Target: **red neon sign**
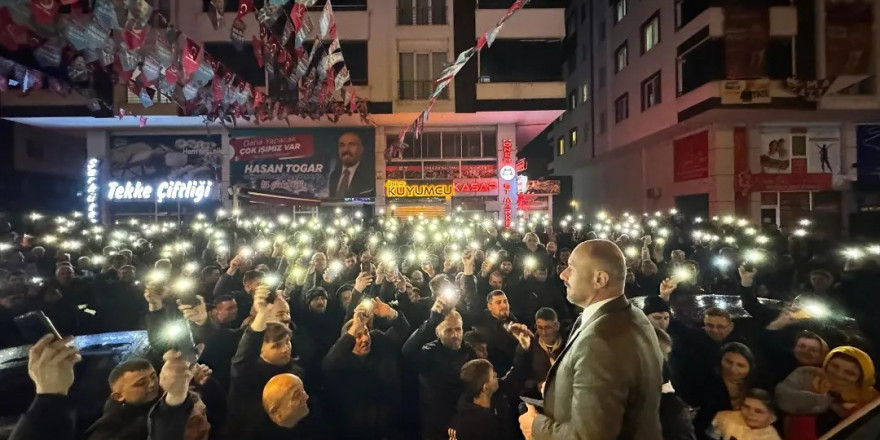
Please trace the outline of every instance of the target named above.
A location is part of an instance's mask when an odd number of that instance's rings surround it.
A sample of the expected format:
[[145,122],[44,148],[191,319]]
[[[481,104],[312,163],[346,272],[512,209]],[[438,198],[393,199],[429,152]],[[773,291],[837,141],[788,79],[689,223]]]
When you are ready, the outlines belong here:
[[511,139],[502,139],[502,162],[505,164],[511,164],[512,152],[513,145]]

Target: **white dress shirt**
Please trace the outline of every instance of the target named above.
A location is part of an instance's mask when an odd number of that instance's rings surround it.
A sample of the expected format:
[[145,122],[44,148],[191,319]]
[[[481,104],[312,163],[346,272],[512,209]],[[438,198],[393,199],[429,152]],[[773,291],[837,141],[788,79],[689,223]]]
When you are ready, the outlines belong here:
[[617,298],[616,296],[592,304],[585,308],[581,316],[581,320],[580,327],[581,329],[585,328],[587,324],[595,313],[605,304]]

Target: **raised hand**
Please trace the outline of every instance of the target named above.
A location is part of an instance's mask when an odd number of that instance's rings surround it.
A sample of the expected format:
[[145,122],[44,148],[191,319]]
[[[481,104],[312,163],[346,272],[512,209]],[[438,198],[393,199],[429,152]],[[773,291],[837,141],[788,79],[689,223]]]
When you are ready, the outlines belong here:
[[35,384],[37,394],[50,394],[67,395],[68,391],[74,382],[74,376],[73,365],[81,360],[79,349],[68,345],[73,339],[69,337],[59,341],[56,337],[48,333],[29,349],[28,372],[31,379]]

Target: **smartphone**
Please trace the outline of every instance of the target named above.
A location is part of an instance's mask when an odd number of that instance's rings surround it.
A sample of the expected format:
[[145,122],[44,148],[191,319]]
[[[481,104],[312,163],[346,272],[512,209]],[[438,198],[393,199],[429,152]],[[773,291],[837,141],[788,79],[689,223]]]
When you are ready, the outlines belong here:
[[19,331],[27,343],[33,344],[40,340],[45,335],[49,333],[53,334],[59,340],[63,338],[49,318],[45,315],[43,311],[33,311],[16,317],[15,316],[14,321]]
[[199,305],[199,301],[195,294],[189,294],[179,295],[178,299],[181,305],[185,305],[191,307],[196,307]]
[[185,321],[178,320],[169,323],[165,333],[168,340],[168,348],[181,352],[184,359],[191,363],[195,363],[199,357],[197,348],[189,324]]
[[366,262],[362,263],[361,264],[361,272],[366,272],[372,274],[374,269],[372,263]]
[[544,406],[544,400],[524,396],[520,396],[520,400],[525,403],[533,406],[537,408],[543,408]]

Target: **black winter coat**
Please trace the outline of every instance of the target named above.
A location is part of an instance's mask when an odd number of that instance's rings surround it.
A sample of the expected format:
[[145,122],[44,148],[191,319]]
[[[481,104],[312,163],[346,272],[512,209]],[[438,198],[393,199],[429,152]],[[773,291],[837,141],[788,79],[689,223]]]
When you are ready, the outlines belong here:
[[460,370],[465,363],[473,358],[471,348],[464,344],[456,351],[444,346],[436,337],[435,330],[445,316],[431,311],[430,317],[410,337],[403,346],[403,356],[419,372],[419,395],[422,426],[422,436],[425,440],[445,437],[449,423],[456,411],[457,402],[463,390],[463,386],[460,379]]

